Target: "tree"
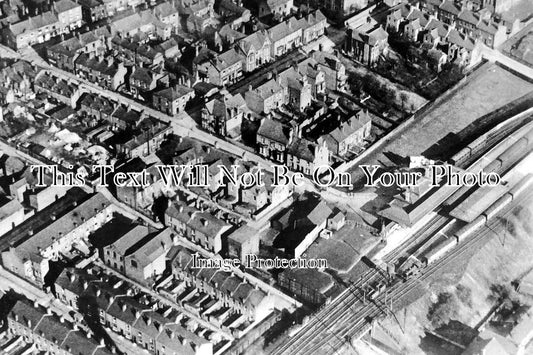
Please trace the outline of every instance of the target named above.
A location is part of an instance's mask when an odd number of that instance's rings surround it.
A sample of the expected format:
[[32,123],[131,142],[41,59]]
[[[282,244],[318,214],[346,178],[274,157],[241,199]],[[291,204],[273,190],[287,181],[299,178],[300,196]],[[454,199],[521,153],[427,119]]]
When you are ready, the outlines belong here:
[[496,284],[492,284],[489,288],[490,292],[491,292],[487,297],[488,300],[492,303],[496,303],[503,302],[509,299],[512,291],[510,286],[508,285]]
[[438,328],[443,325],[448,323],[450,319],[457,316],[458,303],[455,295],[447,292],[444,292],[439,294],[437,302],[433,304],[430,308],[428,312],[428,318],[434,328]]
[[400,100],[401,100],[402,107],[405,111],[409,106],[409,96],[406,92],[402,91],[401,91],[399,95]]
[[473,306],[472,305],[472,290],[468,287],[465,286],[461,284],[459,284],[456,289],[456,293],[459,300],[465,305],[469,307]]

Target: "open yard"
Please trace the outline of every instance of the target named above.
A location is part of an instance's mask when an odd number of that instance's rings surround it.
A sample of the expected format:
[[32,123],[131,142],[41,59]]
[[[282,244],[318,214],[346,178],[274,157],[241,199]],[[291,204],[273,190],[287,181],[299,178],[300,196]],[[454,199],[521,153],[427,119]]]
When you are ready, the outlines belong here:
[[464,75],[462,69],[456,65],[449,63],[445,65],[439,74],[429,66],[427,55],[414,43],[397,36],[392,36],[389,38],[390,48],[386,60],[381,60],[375,68],[375,71],[393,81],[400,83],[412,91],[427,99],[431,100],[435,99],[461,79]]
[[533,23],[527,26],[506,42],[501,46],[501,51],[512,57],[522,63],[529,66],[533,66]]
[[[412,121],[399,132],[382,142],[378,150],[361,161],[360,164],[380,165],[385,167],[397,166],[394,157],[403,158],[410,156],[425,155],[429,158],[446,159],[450,157],[441,156],[444,152],[450,152],[457,148],[452,145],[463,144],[459,142],[455,142],[452,138],[478,119],[532,91],[533,85],[515,76],[509,72],[493,64],[485,64],[468,78],[464,86],[453,92],[441,102],[432,106],[423,115]],[[357,165],[353,167],[354,180],[356,184],[361,181],[362,173]]]
[[508,2],[511,4],[508,7],[502,14],[505,18],[513,19],[516,18],[520,19],[521,21],[525,21],[532,17],[533,9],[533,2],[530,0],[516,0],[512,2]]
[[349,76],[349,83],[354,94],[361,96],[372,96],[374,106],[373,108],[377,114],[388,114],[390,107],[395,108],[398,114],[413,112],[417,109],[425,104],[427,100],[403,85],[390,80],[345,56],[341,56],[340,59],[346,67],[346,71]]

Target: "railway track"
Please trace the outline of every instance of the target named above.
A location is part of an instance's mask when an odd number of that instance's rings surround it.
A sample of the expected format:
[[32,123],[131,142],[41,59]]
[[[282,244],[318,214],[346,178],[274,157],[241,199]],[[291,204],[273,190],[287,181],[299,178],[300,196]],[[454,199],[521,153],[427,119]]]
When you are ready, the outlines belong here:
[[[315,326],[323,326],[327,329],[329,326],[325,323],[324,319],[340,315],[343,311],[342,304],[348,304],[349,309],[352,305],[352,301],[355,294],[359,289],[363,285],[370,281],[372,281],[374,277],[378,276],[374,269],[370,269],[358,280],[352,285],[342,294],[325,307],[321,308],[317,313],[310,316],[310,320],[305,324],[303,329],[295,335],[300,339],[309,340],[316,337],[313,331]],[[286,354],[284,353],[292,354],[292,352],[286,352],[293,347],[290,343],[285,343],[285,345],[275,350],[272,354]],[[332,313],[328,308],[334,306],[334,310]],[[341,307],[336,307],[337,305]]]
[[[309,354],[314,353],[327,354],[334,353],[352,339],[364,333],[371,325],[369,321],[388,314],[387,306],[390,299],[392,308],[397,307],[400,302],[413,291],[417,289],[419,283],[423,283],[441,268],[453,262],[483,240],[486,231],[493,222],[488,221],[489,227],[485,227],[463,242],[459,244],[442,257],[424,269],[421,275],[404,283],[398,280],[387,288],[372,301],[364,301],[364,293],[361,288],[365,280],[372,281],[381,273],[377,270],[368,270],[359,281],[345,291],[328,305],[323,307],[313,320],[306,324],[294,337],[274,350],[271,354]],[[394,262],[406,252],[413,252],[419,249],[421,245],[426,247],[438,236],[437,231],[454,219],[448,216],[437,213],[426,225],[407,241],[394,251],[387,255],[385,261]],[[471,151],[471,155],[456,164],[460,167],[469,166],[490,151],[515,129],[517,125],[512,125],[489,136],[481,148]],[[317,328],[327,329],[324,333],[317,333]],[[515,201],[511,206],[517,206]],[[507,211],[512,210],[510,206]]]
[[421,242],[425,242],[426,241],[443,226],[449,221],[448,217],[442,215],[438,214],[430,220],[424,227],[419,230],[411,237],[405,242],[385,257],[384,261],[388,263],[393,263],[399,260],[402,255],[406,253],[412,253],[413,249]]
[[[370,323],[366,321],[369,317],[373,319],[387,314],[381,310],[388,305],[387,299],[392,299],[392,307],[400,305],[405,297],[409,296],[411,292],[415,291],[420,283],[424,284],[442,268],[448,266],[463,257],[475,247],[479,247],[487,236],[497,228],[503,228],[503,226],[497,219],[493,219],[489,224],[476,232],[472,237],[460,244],[450,252],[434,263],[429,265],[419,277],[410,280],[404,283],[398,282],[389,288],[389,293],[386,295],[381,295],[372,303],[367,303],[361,310],[355,325],[350,324],[346,324],[335,330],[335,337],[325,336],[320,339],[320,344],[315,345],[310,348],[304,346],[301,350],[291,354],[309,354],[313,353],[328,354],[333,354],[343,347],[348,340],[363,334],[371,327]],[[518,201],[509,206],[501,216],[505,217],[509,216],[517,205],[533,196],[533,191],[527,193],[521,197]],[[347,317],[343,316],[338,321],[332,320],[338,324],[342,324]],[[322,345],[325,343],[329,344],[326,346]]]
[[[272,354],[309,354],[315,352],[322,354],[334,353],[352,339],[361,335],[371,326],[370,321],[391,313],[387,308],[390,304],[393,309],[398,306],[412,292],[417,289],[419,283],[423,284],[441,268],[451,264],[480,244],[489,233],[486,232],[499,225],[498,219],[492,219],[483,227],[466,240],[460,243],[444,256],[425,268],[420,276],[411,279],[404,283],[398,280],[390,286],[373,301],[366,301],[362,292],[362,285],[380,274],[378,270],[368,270],[359,281],[349,288],[328,306],[323,308],[312,323],[306,325],[300,332],[295,335],[295,339],[288,342],[281,348],[276,349]],[[448,217],[436,215],[419,234],[418,238],[414,238],[410,243],[401,248],[405,251],[417,244],[416,239],[420,240],[424,235],[429,237],[423,244],[427,245],[428,241],[436,234],[432,232],[452,220]],[[508,216],[518,204],[531,196],[533,191],[523,195],[509,206],[501,216]],[[322,327],[328,331],[317,335],[314,327]],[[400,253],[390,257],[393,261]],[[333,311],[329,307],[333,305]]]

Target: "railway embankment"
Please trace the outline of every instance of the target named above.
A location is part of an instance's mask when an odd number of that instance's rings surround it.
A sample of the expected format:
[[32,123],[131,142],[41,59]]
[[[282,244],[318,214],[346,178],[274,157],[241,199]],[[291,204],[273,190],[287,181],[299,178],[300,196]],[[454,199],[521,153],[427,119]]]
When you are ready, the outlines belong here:
[[[454,343],[469,342],[465,339],[477,332],[477,326],[482,323],[486,327],[497,327],[496,323],[492,321],[495,317],[527,309],[533,305],[533,297],[514,290],[512,283],[533,269],[533,261],[531,257],[533,250],[533,199],[529,198],[514,208],[512,212],[501,218],[499,227],[487,231],[488,236],[480,247],[474,249],[459,262],[442,269],[439,273],[429,281],[420,286],[420,295],[414,295],[411,304],[400,310],[395,310],[397,321],[391,317],[381,324],[402,343],[397,345],[409,354],[440,353],[445,354],[454,349]],[[447,337],[437,337],[430,333],[446,333]],[[443,338],[448,338],[450,333],[453,340],[447,343]],[[498,312],[493,311],[498,304]]]

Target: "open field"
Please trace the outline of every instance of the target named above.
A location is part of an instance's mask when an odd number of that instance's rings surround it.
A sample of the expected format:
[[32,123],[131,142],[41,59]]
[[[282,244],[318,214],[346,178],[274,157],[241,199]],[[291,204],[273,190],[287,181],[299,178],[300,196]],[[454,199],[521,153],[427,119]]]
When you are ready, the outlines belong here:
[[[533,22],[507,41],[501,46],[501,51],[505,53],[513,58],[518,61],[524,64],[529,66],[533,66]],[[532,4],[532,12],[533,10],[533,2]]]
[[522,21],[526,20],[530,18],[533,11],[533,2],[530,0],[519,0],[514,2],[501,14],[506,18],[517,18]]
[[[446,159],[450,157],[438,156],[437,152],[454,152],[454,145],[463,145],[454,137],[472,123],[493,111],[517,99],[533,90],[533,85],[503,69],[493,64],[485,64],[468,78],[464,86],[453,92],[441,102],[434,105],[421,117],[412,121],[399,132],[382,143],[381,149],[362,160],[360,164],[380,165],[384,167],[396,166],[397,162],[392,162],[393,157],[403,158],[419,155],[425,155],[429,158]],[[363,173],[356,165],[353,169],[354,180],[356,184],[361,181]],[[443,149],[438,149],[439,145]]]

